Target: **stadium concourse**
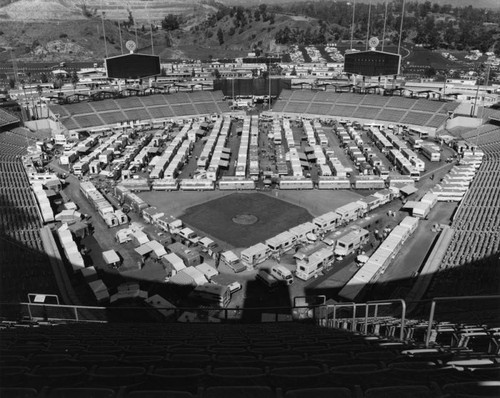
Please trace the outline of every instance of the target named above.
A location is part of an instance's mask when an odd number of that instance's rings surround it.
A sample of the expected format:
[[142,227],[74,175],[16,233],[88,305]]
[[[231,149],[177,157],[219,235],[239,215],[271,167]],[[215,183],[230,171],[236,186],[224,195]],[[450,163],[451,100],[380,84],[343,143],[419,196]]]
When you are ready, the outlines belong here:
[[[22,129],[0,134],[1,229],[2,255],[2,295],[0,331],[0,397],[168,397],[191,398],[242,397],[277,398],[324,397],[367,398],[404,397],[434,398],[495,397],[500,394],[500,324],[488,315],[499,305],[499,296],[474,296],[474,289],[487,286],[481,294],[497,294],[497,287],[490,284],[498,277],[499,227],[500,128],[493,122],[465,133],[460,137],[482,150],[484,155],[452,221],[453,237],[440,265],[447,271],[433,278],[430,299],[410,314],[404,297],[369,303],[326,301],[321,295],[295,298],[287,308],[219,308],[201,307],[177,308],[159,295],[149,297],[150,306],[101,306],[57,305],[25,302],[27,293],[61,294],[56,285],[74,282],[74,277],[64,279],[53,258],[49,258],[43,234],[49,233],[42,220],[22,159],[28,153],[27,132]],[[397,108],[393,98],[309,92],[285,92],[275,105],[302,115],[312,109],[306,102],[317,104],[322,114],[333,117],[371,119],[397,124],[411,119],[417,125],[433,128],[442,127],[455,104],[437,102],[433,109],[429,101],[399,98],[407,102],[405,109]],[[214,108],[219,93],[210,93],[211,101],[205,95],[199,103],[182,94],[182,102],[173,102],[176,95],[140,97],[50,107],[66,128],[78,130],[130,120],[155,119],[145,98],[155,102],[160,119],[191,115],[185,112],[198,112],[200,103],[211,103],[209,115],[213,108],[225,112],[224,103]],[[329,217],[318,217],[318,222],[333,223],[354,206],[349,203]],[[458,289],[439,289],[458,275],[468,275],[469,287],[462,278]],[[379,190],[376,197],[365,201],[372,204],[389,194],[388,190]],[[401,245],[411,232],[403,236],[389,235],[391,242]],[[97,197],[91,184],[83,184],[89,197]],[[334,96],[322,109],[320,94]],[[357,222],[362,209],[355,206],[355,214],[346,216]],[[410,225],[405,231],[416,225],[415,218],[409,217],[402,222]],[[141,200],[125,190],[123,196],[134,197],[137,207]],[[454,296],[472,296],[440,298],[442,292]],[[101,194],[99,200],[112,201],[110,197]],[[487,274],[482,274],[481,266],[487,267]],[[102,112],[100,104],[110,108]],[[38,154],[31,148],[31,157]]]

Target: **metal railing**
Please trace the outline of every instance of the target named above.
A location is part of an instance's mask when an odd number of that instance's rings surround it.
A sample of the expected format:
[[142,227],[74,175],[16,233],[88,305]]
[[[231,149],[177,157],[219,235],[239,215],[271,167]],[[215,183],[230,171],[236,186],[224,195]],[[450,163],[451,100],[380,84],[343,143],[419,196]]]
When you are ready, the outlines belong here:
[[32,320],[81,322],[103,322],[123,321],[146,318],[153,322],[243,322],[277,322],[313,320],[316,316],[315,306],[275,307],[256,307],[252,308],[230,307],[210,307],[198,308],[188,307],[184,308],[178,307],[103,307],[68,305],[24,302],[20,303],[0,303],[0,317],[7,319],[19,319],[28,318]]
[[440,302],[449,302],[466,301],[470,303],[471,301],[486,300],[500,300],[500,295],[490,295],[486,296],[468,296],[446,297],[439,297],[432,299],[428,321],[427,330],[425,340],[425,346],[429,347],[435,318],[437,303]]
[[[351,326],[349,330],[356,331],[356,327],[358,324],[362,324],[362,332],[367,335],[368,331],[369,319],[379,319],[379,311],[380,307],[392,306],[397,303],[401,304],[400,327],[400,340],[404,340],[404,328],[406,320],[406,302],[402,299],[396,299],[392,300],[383,300],[369,301],[365,303],[357,303],[351,302],[345,303],[331,304],[319,308],[318,322],[321,326],[338,328],[341,322],[347,322],[347,324]],[[352,309],[352,315],[349,317],[337,318],[337,310],[342,308]],[[364,316],[358,316],[358,310],[360,309],[364,310]],[[374,307],[374,313],[372,317],[369,316],[371,307]]]
[[[103,307],[64,305],[25,302],[21,303],[0,303],[0,318],[12,320],[28,319],[33,320],[81,322],[112,322],[135,321],[145,319],[145,321],[170,323],[177,322],[207,322],[246,323],[312,321],[323,327],[344,329],[353,332],[370,333],[369,324],[382,324],[382,320],[390,319],[397,322],[392,325],[400,327],[398,339],[404,341],[407,321],[407,303],[402,299],[368,301],[364,303],[349,302],[324,305],[313,304],[288,307],[267,307],[245,308],[236,307],[222,308],[209,308]],[[481,310],[489,308],[485,301],[492,301],[493,308],[500,308],[500,295],[490,295],[487,296],[438,297],[426,302],[431,304],[427,318],[424,313],[419,319],[427,319],[427,328],[425,336],[425,346],[430,347],[433,330],[437,329],[436,312],[439,303],[453,303],[452,307],[440,306],[440,310],[449,312],[445,317],[464,311],[472,323],[471,313],[475,314],[472,305],[479,302]],[[379,334],[378,328],[374,328],[371,333]]]

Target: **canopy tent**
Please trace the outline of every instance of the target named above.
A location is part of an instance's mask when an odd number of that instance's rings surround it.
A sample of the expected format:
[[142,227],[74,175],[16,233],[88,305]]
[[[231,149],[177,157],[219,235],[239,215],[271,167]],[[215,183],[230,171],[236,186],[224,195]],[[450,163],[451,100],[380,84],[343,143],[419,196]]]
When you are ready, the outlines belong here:
[[411,185],[407,185],[401,188],[400,187],[400,192],[405,195],[408,196],[418,191],[418,189]]

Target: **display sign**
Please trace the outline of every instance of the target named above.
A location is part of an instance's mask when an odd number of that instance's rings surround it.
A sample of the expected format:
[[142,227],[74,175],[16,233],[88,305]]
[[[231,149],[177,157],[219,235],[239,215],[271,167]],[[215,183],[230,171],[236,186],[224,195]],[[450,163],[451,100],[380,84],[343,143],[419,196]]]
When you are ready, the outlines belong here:
[[107,73],[107,77],[111,78],[136,79],[160,75],[161,71],[159,56],[140,54],[127,54],[104,59]]
[[377,51],[363,51],[359,52],[345,53],[344,73],[365,76],[390,76],[399,75],[400,67],[401,56],[397,54]]

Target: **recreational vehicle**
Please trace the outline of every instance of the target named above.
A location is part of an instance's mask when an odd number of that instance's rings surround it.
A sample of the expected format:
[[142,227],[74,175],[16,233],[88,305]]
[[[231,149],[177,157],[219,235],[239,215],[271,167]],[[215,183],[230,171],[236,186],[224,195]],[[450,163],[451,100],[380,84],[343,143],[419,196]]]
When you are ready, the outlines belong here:
[[270,275],[277,279],[278,281],[282,281],[286,283],[287,285],[291,285],[293,282],[293,276],[290,270],[285,267],[282,265],[276,265],[270,268]]

